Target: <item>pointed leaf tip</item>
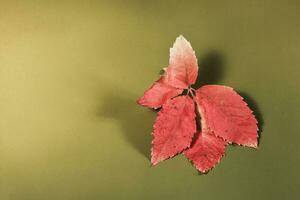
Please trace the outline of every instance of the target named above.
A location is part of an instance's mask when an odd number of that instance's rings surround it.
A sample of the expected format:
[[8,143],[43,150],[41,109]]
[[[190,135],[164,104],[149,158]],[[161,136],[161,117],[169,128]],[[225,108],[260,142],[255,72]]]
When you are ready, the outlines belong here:
[[182,93],[183,90],[182,89],[178,89],[168,85],[163,82],[162,78],[161,78],[153,84],[144,94],[143,96],[138,99],[137,103],[143,106],[156,109],[161,107],[166,101]]
[[170,85],[174,86],[172,87],[180,88],[184,89],[193,84],[194,84],[197,78],[198,74],[198,68],[197,59],[194,51],[190,43],[181,35],[177,37],[174,43],[172,48],[170,48],[170,52],[169,65],[164,76],[165,81]]

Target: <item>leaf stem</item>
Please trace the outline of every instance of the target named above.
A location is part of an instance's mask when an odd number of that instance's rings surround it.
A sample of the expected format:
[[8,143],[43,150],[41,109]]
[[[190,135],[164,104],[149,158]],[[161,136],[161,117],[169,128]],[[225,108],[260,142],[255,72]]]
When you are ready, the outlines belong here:
[[195,89],[194,89],[191,87],[189,87],[188,90],[187,95],[190,94],[191,94],[192,99],[196,102],[195,95]]
[[193,101],[194,102],[196,107],[195,110],[196,110],[197,126],[198,131],[201,132],[202,127],[203,129],[203,124],[201,123],[203,123],[201,119],[201,114],[200,107],[196,99],[196,90],[194,88],[190,87],[188,89],[187,95],[191,94],[189,95],[192,97]]

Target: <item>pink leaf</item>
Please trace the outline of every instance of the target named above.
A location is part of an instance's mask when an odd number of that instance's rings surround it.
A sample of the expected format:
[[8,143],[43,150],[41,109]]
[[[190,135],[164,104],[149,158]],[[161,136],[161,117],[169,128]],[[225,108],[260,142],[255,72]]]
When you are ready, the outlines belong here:
[[189,96],[181,96],[169,100],[162,106],[162,110],[158,114],[158,116],[154,124],[153,136],[151,158],[151,164],[155,165],[160,162],[174,156],[190,146],[192,138],[196,131],[195,112],[194,108],[194,103]]
[[172,48],[170,48],[170,55],[169,66],[167,67],[166,72],[164,76],[165,82],[170,85],[177,88],[182,88],[184,89],[193,84],[194,84],[197,78],[198,72],[198,68],[197,59],[191,45],[183,36],[178,36]]
[[[232,88],[224,86],[212,85],[206,85],[197,90],[190,87],[195,83],[198,75],[198,68],[197,59],[191,45],[183,36],[179,36],[170,50],[170,56],[169,65],[165,70],[163,75],[144,94],[138,101],[140,105],[152,108],[157,108],[162,107],[154,124],[153,129],[153,137],[151,153],[151,163],[155,165],[160,162],[183,152],[188,159],[192,161],[195,167],[200,171],[204,173],[208,171],[218,164],[225,152],[225,145],[232,143],[252,147],[257,147],[258,132],[257,121],[249,108],[241,96],[236,93]],[[201,131],[194,137],[197,130],[196,123],[196,110],[201,118]],[[185,88],[187,94],[184,96],[179,96]]]
[[245,102],[244,102],[242,97],[235,92],[232,88],[224,86],[214,85],[207,85],[202,87],[196,91],[196,96],[198,105],[200,105],[201,117],[204,121],[205,127],[201,127],[212,132],[217,136],[221,137],[229,143],[234,143],[245,146],[253,147],[257,147],[258,130],[257,125],[257,121],[252,113],[252,112]]
[[211,169],[217,164],[219,163],[221,159],[225,152],[225,147],[226,143],[223,139],[219,138],[212,134],[207,132],[203,132],[198,134],[193,145],[188,149],[184,151],[184,155],[191,161],[192,161],[194,165],[200,172],[205,173]]
[[167,100],[176,96],[182,93],[182,91],[184,90],[175,88],[166,84],[162,81],[162,78],[161,78],[153,84],[144,94],[138,101],[139,104],[143,106],[156,109],[157,108],[161,107]]

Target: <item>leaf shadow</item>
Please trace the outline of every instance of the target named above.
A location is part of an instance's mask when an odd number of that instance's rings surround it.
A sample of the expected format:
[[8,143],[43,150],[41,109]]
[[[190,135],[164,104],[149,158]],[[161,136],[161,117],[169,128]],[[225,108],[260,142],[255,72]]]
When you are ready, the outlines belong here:
[[102,93],[101,105],[96,115],[102,118],[115,120],[119,125],[122,131],[122,135],[127,142],[136,150],[145,157],[149,159],[150,155],[151,143],[152,137],[151,133],[154,115],[154,111],[147,109],[142,108],[137,105],[134,99],[131,99],[132,95],[125,94],[125,92],[117,91],[119,92],[107,92],[104,96]]
[[211,84],[217,84],[221,81],[224,74],[226,65],[225,58],[222,53],[216,50],[211,50],[202,56],[197,56],[200,58],[199,61],[198,65],[199,65],[198,77],[196,82],[192,87],[196,89],[204,85]]

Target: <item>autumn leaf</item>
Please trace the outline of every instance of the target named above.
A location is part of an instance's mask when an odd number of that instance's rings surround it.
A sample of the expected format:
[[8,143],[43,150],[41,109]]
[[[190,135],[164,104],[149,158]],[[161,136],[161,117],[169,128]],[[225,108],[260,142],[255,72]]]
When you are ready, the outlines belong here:
[[194,84],[197,78],[198,74],[198,68],[197,59],[191,45],[183,36],[179,36],[176,40],[173,46],[170,50],[170,56],[169,65],[166,70],[166,72],[163,77],[165,82],[170,85],[177,88],[181,88],[185,89],[189,87],[190,85]]
[[195,141],[193,145],[188,149],[184,152],[184,154],[189,160],[193,162],[194,165],[200,172],[205,173],[211,169],[217,164],[219,163],[221,159],[225,152],[225,148],[226,142],[222,139],[218,137],[216,137],[213,133],[205,131],[206,132],[199,133],[195,139]]
[[138,103],[143,106],[156,109],[162,106],[167,100],[176,96],[182,93],[183,89],[187,89],[191,85],[195,83],[198,74],[198,70],[197,59],[191,45],[183,36],[179,36],[176,40],[172,48],[170,48],[170,55],[169,66],[165,70],[163,75],[145,92],[143,96],[139,98]]
[[155,165],[159,162],[174,156],[190,146],[193,137],[195,132],[196,132],[195,109],[193,100],[188,96],[182,96],[172,99],[168,100],[163,106],[161,110],[159,111],[158,116],[154,124],[152,148],[151,155],[152,155],[151,160],[152,164]]
[[207,128],[213,132],[217,136],[221,137],[229,143],[233,143],[245,146],[252,147],[257,147],[258,129],[257,125],[257,121],[252,113],[252,112],[245,102],[244,102],[242,97],[235,92],[232,88],[226,86],[214,85],[206,85],[197,90],[196,95],[198,104],[200,105],[202,112],[201,118],[205,120]]
[[[206,173],[218,164],[225,153],[225,149],[226,145],[234,143],[244,146],[257,148],[258,142],[258,134],[257,121],[249,108],[241,96],[230,87],[218,85],[206,85],[196,90],[190,86],[195,83],[198,75],[198,70],[197,59],[191,45],[183,36],[179,36],[170,50],[170,55],[169,66],[165,69],[164,73],[144,94],[138,101],[139,104],[150,108],[163,108],[159,111],[153,127],[153,137],[151,155],[151,163],[155,165],[162,161],[174,156],[182,152],[194,165],[199,172]],[[183,88],[187,91],[182,96]],[[200,118],[196,124],[196,116]]]
[[144,94],[138,101],[139,104],[143,106],[156,109],[162,106],[165,102],[171,98],[176,96],[182,93],[183,89],[181,89],[175,88],[163,82],[162,78],[161,78],[153,84]]

